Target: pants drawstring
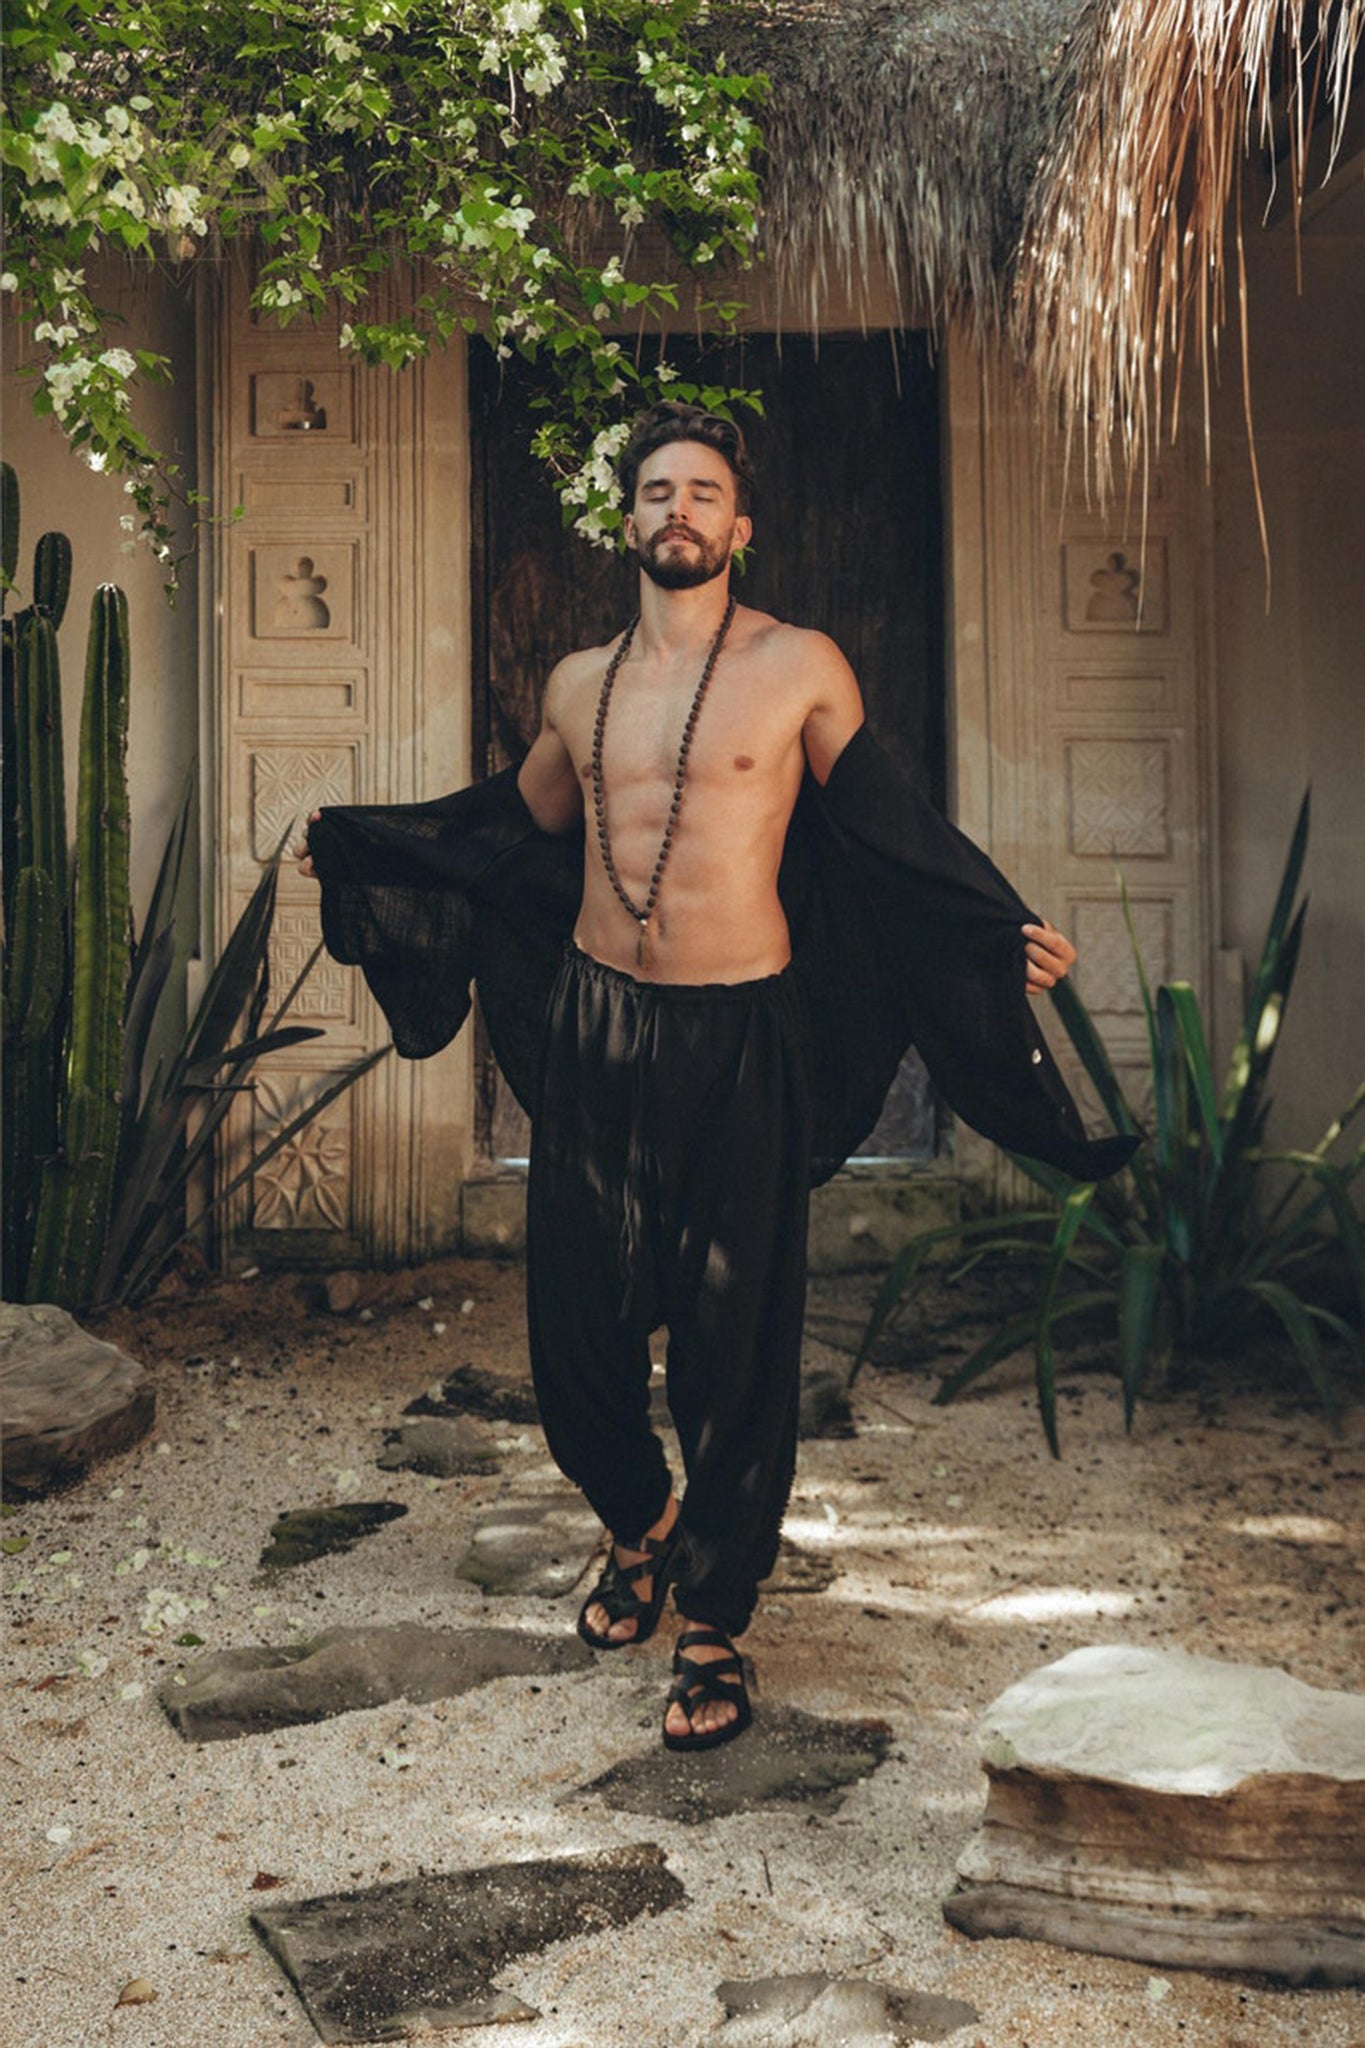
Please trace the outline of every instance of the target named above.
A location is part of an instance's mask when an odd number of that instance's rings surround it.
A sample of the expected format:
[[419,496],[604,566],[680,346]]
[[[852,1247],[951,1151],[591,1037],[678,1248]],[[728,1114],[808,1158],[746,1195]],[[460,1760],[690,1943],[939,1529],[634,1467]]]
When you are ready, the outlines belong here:
[[653,1048],[646,1042],[652,1037],[653,1009],[642,995],[635,1014],[630,1051],[632,1068],[630,1129],[622,1198],[622,1221],[619,1252],[623,1291],[618,1320],[629,1321],[636,1307],[640,1260],[643,1254],[646,1231],[645,1206],[647,1198],[646,1179],[649,1170],[648,1119],[648,1077]]

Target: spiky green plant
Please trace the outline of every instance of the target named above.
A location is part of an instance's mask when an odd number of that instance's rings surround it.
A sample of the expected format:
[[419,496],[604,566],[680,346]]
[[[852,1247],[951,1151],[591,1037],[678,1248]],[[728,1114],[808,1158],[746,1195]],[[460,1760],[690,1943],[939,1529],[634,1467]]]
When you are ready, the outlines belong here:
[[[140,939],[130,944],[129,813],[125,760],[129,691],[128,610],[122,592],[103,585],[93,599],[82,720],[74,887],[69,893],[57,632],[70,588],[71,550],[63,535],[47,534],[34,555],[33,604],[3,626],[5,948],[4,953],[4,1287],[8,1298],[53,1301],[74,1310],[145,1291],[174,1247],[388,1050],[367,1055],[331,1077],[301,1111],[275,1131],[201,1215],[186,1219],[187,1193],[259,1058],[323,1034],[282,1020],[317,957],[318,948],[263,1030],[270,987],[268,959],[281,845],[228,940],[179,1051],[147,1070],[149,1044],[175,956],[175,909],[192,811],[189,789],[170,834]],[[0,465],[1,570],[7,595],[17,566],[18,488],[12,469]]]
[[117,1198],[110,1218],[94,1296],[99,1300],[135,1300],[153,1284],[169,1256],[319,1113],[386,1055],[388,1046],[363,1056],[332,1076],[296,1115],[276,1129],[206,1206],[190,1216],[186,1199],[238,1099],[252,1087],[252,1069],[265,1056],[323,1035],[320,1028],[283,1023],[322,950],[318,945],[266,1023],[270,995],[269,946],[283,843],[277,848],[222,951],[179,1048],[146,1069],[152,1026],[173,956],[173,914],[190,815],[189,791],[166,847],[130,980],[125,1044],[124,1113]]
[[[1041,1276],[1036,1305],[1004,1323],[941,1383],[936,1399],[946,1403],[1013,1353],[1032,1345],[1040,1415],[1054,1456],[1057,1452],[1055,1337],[1061,1327],[1106,1318],[1114,1332],[1127,1427],[1151,1367],[1216,1358],[1237,1350],[1258,1327],[1278,1324],[1329,1416],[1338,1417],[1337,1389],[1323,1349],[1323,1333],[1343,1340],[1360,1357],[1365,1335],[1365,1243],[1352,1189],[1365,1161],[1365,1141],[1343,1153],[1342,1143],[1365,1104],[1363,1085],[1310,1149],[1267,1150],[1268,1079],[1300,953],[1306,905],[1295,907],[1309,831],[1309,799],[1305,794],[1238,1037],[1221,1090],[1216,1081],[1199,1004],[1190,984],[1176,981],[1151,991],[1122,889],[1147,1024],[1154,1124],[1125,1174],[1103,1184],[1077,1184],[1031,1160],[1016,1162],[1060,1206],[947,1227],[916,1236],[893,1260],[872,1310],[854,1372],[904,1305],[927,1258],[959,1242],[972,1259],[1036,1266]],[[1052,997],[1069,1037],[1118,1130],[1138,1134],[1140,1125],[1080,995],[1063,982]],[[1345,1261],[1356,1297],[1354,1324],[1316,1297],[1330,1255]]]

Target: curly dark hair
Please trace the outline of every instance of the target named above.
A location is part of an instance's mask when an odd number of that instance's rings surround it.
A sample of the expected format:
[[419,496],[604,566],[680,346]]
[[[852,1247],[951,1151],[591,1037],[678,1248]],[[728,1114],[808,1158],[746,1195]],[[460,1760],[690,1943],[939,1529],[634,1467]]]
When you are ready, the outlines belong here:
[[733,421],[692,404],[665,399],[637,416],[616,465],[625,509],[633,509],[640,468],[650,455],[668,444],[693,440],[713,449],[723,457],[734,477],[737,513],[745,516],[750,510],[754,484],[754,472],[742,432]]

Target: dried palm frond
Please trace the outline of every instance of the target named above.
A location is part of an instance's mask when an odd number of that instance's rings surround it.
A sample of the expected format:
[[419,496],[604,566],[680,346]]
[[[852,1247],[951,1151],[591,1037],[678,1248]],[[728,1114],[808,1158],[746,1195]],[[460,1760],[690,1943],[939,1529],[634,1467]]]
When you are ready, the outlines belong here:
[[1263,548],[1267,544],[1251,423],[1244,226],[1244,170],[1252,152],[1283,163],[1297,220],[1305,189],[1309,138],[1316,122],[1330,119],[1329,171],[1339,149],[1365,17],[1365,0],[1104,0],[1089,10],[1058,82],[1061,112],[1030,197],[1015,273],[1010,314],[1012,335],[1039,392],[1059,404],[1068,438],[1080,427],[1087,478],[1102,502],[1112,487],[1115,455],[1130,478],[1145,468],[1165,430],[1174,432],[1189,363],[1201,381],[1206,464],[1211,454],[1211,386],[1233,286],[1239,321],[1244,399]]
[[707,43],[722,48],[732,71],[765,71],[772,89],[760,115],[765,140],[762,242],[784,322],[818,331],[841,298],[859,319],[879,321],[876,280],[884,280],[906,324],[962,318],[981,339],[1000,331],[1001,283],[1018,242],[1028,190],[1048,134],[1053,82],[1066,36],[1085,8],[1082,0],[740,0],[715,11]]

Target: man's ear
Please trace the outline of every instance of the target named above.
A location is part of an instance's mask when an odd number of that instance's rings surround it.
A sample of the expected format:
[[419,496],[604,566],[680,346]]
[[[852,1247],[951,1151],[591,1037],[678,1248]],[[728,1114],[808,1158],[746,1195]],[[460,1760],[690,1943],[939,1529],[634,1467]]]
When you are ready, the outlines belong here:
[[748,515],[738,515],[735,522],[732,543],[732,552],[746,548],[751,541],[753,530],[753,521]]
[[623,537],[627,548],[634,551],[636,547],[636,530],[634,516],[632,512],[627,511],[623,516]]

